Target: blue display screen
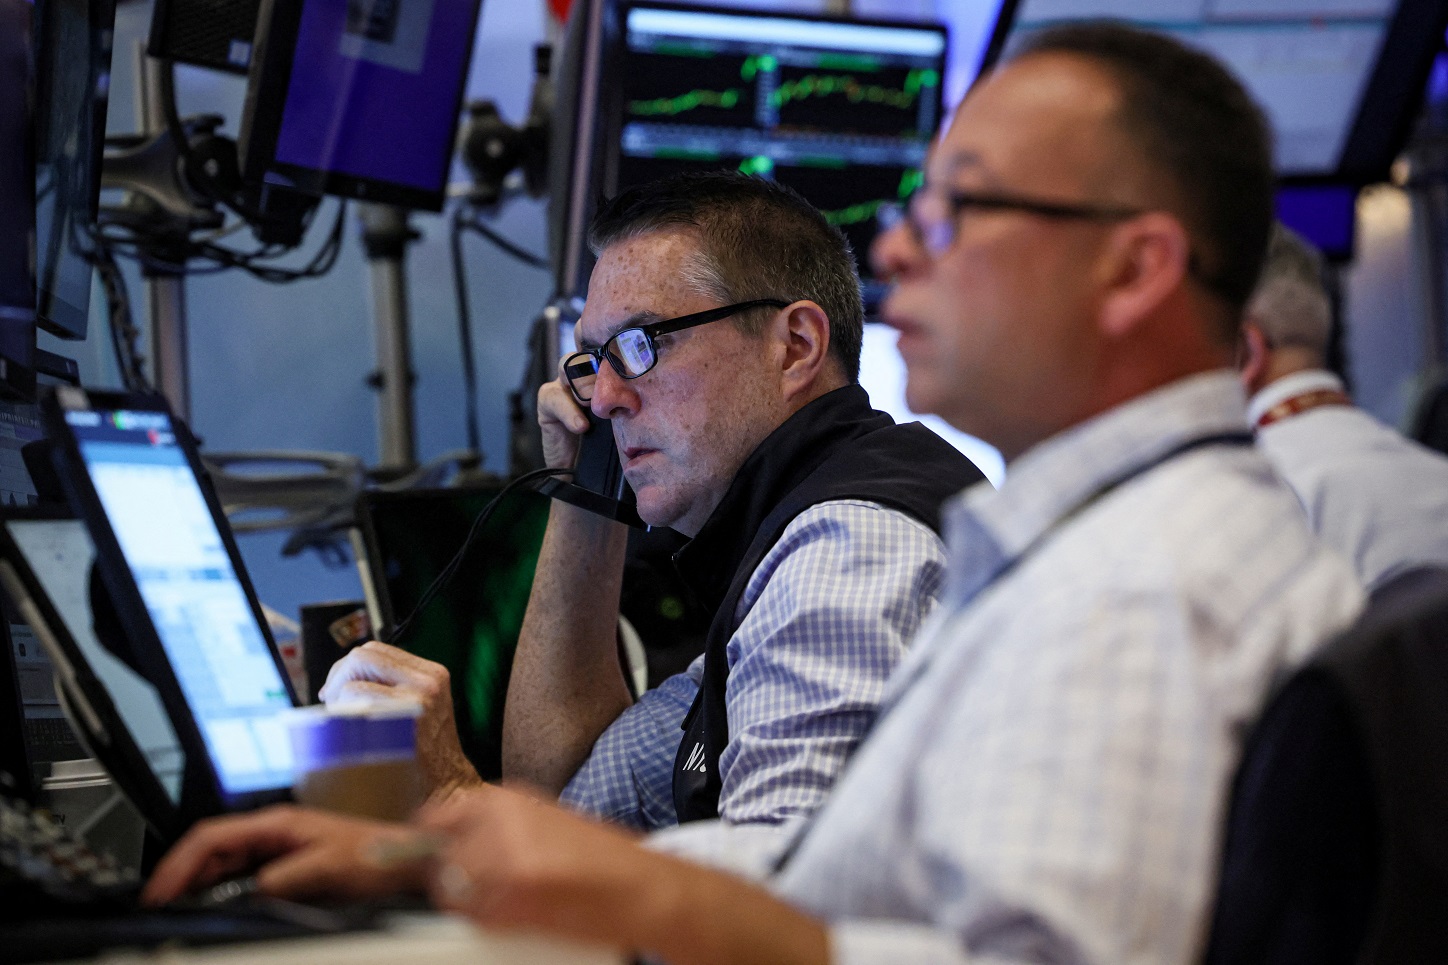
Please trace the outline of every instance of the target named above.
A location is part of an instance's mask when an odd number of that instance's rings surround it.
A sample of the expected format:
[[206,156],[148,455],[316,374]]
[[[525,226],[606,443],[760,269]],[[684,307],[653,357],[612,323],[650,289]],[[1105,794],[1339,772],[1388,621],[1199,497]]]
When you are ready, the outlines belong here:
[[471,52],[477,5],[471,0],[306,0],[301,16],[292,69],[275,151],[278,163],[430,191],[440,190],[446,175],[458,118],[457,107]]
[[197,479],[175,437],[169,416],[156,411],[68,411],[65,417],[79,443],[80,452],[123,555],[204,742],[224,793],[237,794],[288,787],[292,784],[292,754],[282,715],[292,707],[291,697]]

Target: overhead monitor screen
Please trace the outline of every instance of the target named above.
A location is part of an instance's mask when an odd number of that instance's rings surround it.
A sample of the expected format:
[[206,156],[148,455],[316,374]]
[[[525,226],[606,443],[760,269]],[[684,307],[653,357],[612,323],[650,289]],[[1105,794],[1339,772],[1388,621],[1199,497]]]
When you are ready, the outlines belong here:
[[[1337,174],[1351,153],[1350,145],[1399,6],[1394,0],[1134,0],[1129,5],[1116,0],[1020,0],[1012,36],[1063,20],[1101,17],[1124,18],[1175,36],[1214,55],[1237,74],[1267,114],[1275,133],[1275,160],[1278,171],[1285,176],[1328,176]],[[1441,34],[1433,42],[1441,47]]]
[[948,50],[946,30],[935,25],[828,21],[808,18],[638,4],[625,9],[616,75],[617,164],[609,193],[681,171],[732,168],[788,183],[823,211],[845,233],[863,263],[875,231],[879,205],[904,200],[918,184],[925,154],[942,115],[942,88]]
[[277,0],[262,6],[259,47],[250,74],[241,143],[246,176],[302,191],[339,195],[441,211],[479,12],[479,0],[299,0]]

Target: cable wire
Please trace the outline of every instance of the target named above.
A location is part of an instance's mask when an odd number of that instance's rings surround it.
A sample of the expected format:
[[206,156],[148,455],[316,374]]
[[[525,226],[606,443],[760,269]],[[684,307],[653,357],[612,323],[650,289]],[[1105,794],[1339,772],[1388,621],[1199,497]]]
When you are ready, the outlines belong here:
[[416,619],[453,578],[469,550],[496,508],[506,496],[526,483],[547,477],[573,474],[573,470],[568,468],[545,468],[522,474],[505,485],[493,499],[482,509],[474,520],[460,548],[420,597],[410,614],[389,633],[378,636],[384,642],[395,644],[406,634]]

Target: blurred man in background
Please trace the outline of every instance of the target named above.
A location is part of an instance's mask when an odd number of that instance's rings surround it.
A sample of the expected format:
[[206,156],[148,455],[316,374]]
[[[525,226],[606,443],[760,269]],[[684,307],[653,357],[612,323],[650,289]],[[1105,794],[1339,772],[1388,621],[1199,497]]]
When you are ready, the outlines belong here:
[[1248,306],[1242,337],[1241,378],[1251,397],[1248,411],[1262,449],[1297,494],[1314,529],[1327,544],[1346,555],[1369,590],[1415,570],[1448,568],[1448,458],[1413,442],[1354,405],[1341,380],[1326,368],[1327,349],[1332,331],[1332,309],[1322,278],[1323,267],[1319,254],[1291,230],[1279,225],[1274,231],[1261,281]]

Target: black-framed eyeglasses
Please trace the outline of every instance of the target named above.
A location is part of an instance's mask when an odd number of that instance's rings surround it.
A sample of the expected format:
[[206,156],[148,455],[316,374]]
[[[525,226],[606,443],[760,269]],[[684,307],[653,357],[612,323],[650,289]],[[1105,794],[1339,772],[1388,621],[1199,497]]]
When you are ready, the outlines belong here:
[[[1066,220],[1121,221],[1145,214],[1152,209],[1049,200],[1008,193],[958,191],[938,193],[921,186],[904,204],[886,204],[877,209],[877,221],[881,233],[903,224],[933,259],[939,256],[954,244],[962,215],[968,211],[989,212],[1018,212],[1050,219]],[[1194,246],[1188,255],[1188,270],[1207,288],[1230,297],[1221,284],[1203,268]],[[938,210],[931,211],[932,202]]]
[[599,348],[573,353],[564,360],[563,371],[578,402],[590,402],[600,364],[606,359],[617,374],[624,379],[636,379],[650,371],[658,363],[657,337],[727,318],[755,308],[768,307],[782,309],[792,303],[779,299],[758,299],[728,305],[650,324],[623,329],[615,334]]
[[[989,212],[1018,212],[1051,219],[1108,221],[1129,219],[1144,214],[1146,209],[1121,206],[1098,205],[1049,200],[1005,193],[957,191],[941,194],[921,187],[906,203],[881,205],[877,213],[877,221],[882,232],[903,223],[932,256],[938,256],[953,244],[962,214],[968,211]],[[932,200],[939,210],[929,211]]]

